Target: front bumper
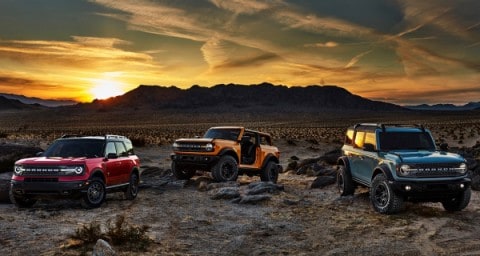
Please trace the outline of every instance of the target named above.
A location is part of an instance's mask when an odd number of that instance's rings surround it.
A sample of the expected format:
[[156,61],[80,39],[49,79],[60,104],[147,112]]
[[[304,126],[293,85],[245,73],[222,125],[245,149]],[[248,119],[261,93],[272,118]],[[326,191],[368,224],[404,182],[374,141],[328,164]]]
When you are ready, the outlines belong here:
[[219,156],[205,155],[180,154],[177,154],[173,153],[172,155],[171,153],[171,158],[176,164],[184,166],[199,167],[210,167],[217,163],[220,158]]
[[393,189],[397,194],[402,195],[410,201],[422,201],[427,202],[442,201],[449,198],[456,196],[461,193],[470,188],[471,182],[472,181],[468,178],[455,179],[457,180],[435,182],[431,181],[427,182],[423,181],[391,181],[389,182]]
[[37,181],[33,180],[29,181],[21,181],[11,180],[11,189],[14,194],[19,195],[42,196],[56,195],[61,196],[69,196],[81,193],[81,192],[85,191],[89,181],[83,181],[55,182],[46,180],[40,181],[40,179]]

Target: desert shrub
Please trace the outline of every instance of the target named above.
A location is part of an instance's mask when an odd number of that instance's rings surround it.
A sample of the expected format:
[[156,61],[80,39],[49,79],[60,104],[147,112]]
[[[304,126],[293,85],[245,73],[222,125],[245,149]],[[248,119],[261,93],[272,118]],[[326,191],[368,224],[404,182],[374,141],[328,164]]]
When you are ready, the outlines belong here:
[[125,221],[125,217],[122,215],[118,215],[115,221],[108,220],[106,226],[106,230],[102,230],[102,226],[99,222],[94,221],[77,229],[74,234],[70,236],[71,239],[81,241],[75,245],[85,247],[96,243],[99,238],[107,241],[116,246],[129,251],[146,251],[147,249],[153,241],[147,236],[146,232],[148,231],[149,227],[145,225],[139,227],[131,224]]
[[101,229],[101,225],[97,222],[94,221],[87,225],[85,225],[81,227],[76,230],[74,235],[71,236],[72,239],[80,240],[84,243],[89,244],[94,243],[99,239],[104,239],[105,241],[106,237],[104,233],[103,233]]
[[128,248],[133,251],[145,251],[152,242],[152,241],[146,234],[150,226],[145,225],[139,226],[141,227],[131,225],[125,222],[125,218],[122,214],[122,216],[118,216],[113,224],[112,221],[109,221],[107,226],[108,228],[106,234],[113,244],[116,245],[126,246]]

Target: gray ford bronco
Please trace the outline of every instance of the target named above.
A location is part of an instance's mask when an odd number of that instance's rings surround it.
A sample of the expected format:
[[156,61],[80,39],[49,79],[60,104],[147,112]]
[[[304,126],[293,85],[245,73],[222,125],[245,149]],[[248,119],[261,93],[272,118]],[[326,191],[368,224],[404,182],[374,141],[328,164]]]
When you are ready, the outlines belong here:
[[383,124],[357,124],[347,130],[341,156],[338,160],[337,186],[341,196],[352,195],[357,186],[367,186],[370,191],[370,199],[374,209],[379,213],[388,214],[396,213],[402,210],[405,201],[418,202],[441,202],[446,211],[459,211],[465,208],[469,204],[471,193],[470,185],[471,181],[467,173],[467,167],[465,159],[456,154],[446,152],[448,147],[444,144],[437,150],[430,131],[422,126],[389,125]]

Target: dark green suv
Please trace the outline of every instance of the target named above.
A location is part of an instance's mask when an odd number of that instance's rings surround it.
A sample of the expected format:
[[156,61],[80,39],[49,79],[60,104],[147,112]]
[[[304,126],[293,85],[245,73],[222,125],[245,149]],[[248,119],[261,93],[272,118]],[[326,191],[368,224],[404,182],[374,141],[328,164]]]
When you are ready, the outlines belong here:
[[470,185],[471,181],[468,176],[466,161],[459,155],[446,152],[447,145],[442,145],[440,150],[436,149],[435,143],[429,130],[419,125],[412,126],[377,124],[357,124],[347,130],[344,144],[342,148],[342,155],[338,160],[337,184],[340,194],[344,196],[353,194],[357,186],[365,186],[370,188],[370,199],[375,210],[380,213],[389,214],[401,211],[405,201],[420,202],[441,202],[446,211],[459,211],[465,208],[469,204],[471,193]]

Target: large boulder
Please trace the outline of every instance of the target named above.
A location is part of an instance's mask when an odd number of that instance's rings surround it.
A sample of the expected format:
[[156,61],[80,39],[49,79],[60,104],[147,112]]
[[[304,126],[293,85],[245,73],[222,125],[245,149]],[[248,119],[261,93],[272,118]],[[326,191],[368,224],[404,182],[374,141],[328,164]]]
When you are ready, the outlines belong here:
[[16,144],[0,144],[0,173],[13,171],[13,167],[15,162],[20,159],[35,156],[39,152],[44,151],[41,148]]

